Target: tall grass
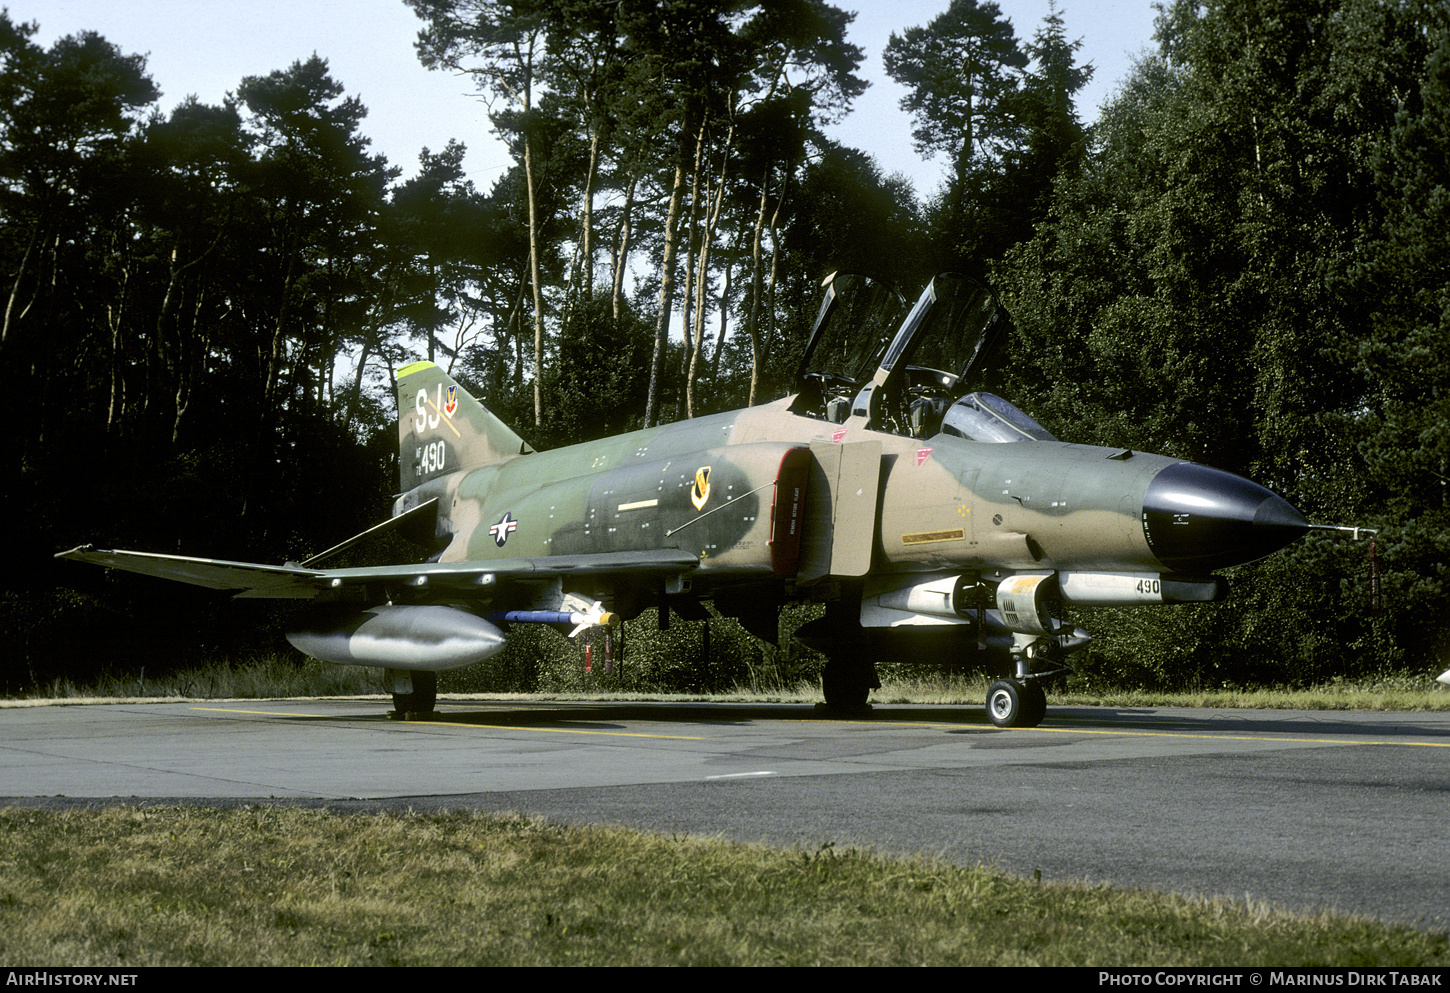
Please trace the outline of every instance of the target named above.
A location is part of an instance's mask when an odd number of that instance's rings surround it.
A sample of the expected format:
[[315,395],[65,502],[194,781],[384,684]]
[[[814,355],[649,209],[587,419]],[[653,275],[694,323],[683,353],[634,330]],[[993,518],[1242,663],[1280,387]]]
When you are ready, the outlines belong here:
[[107,673],[86,684],[62,677],[41,686],[27,697],[63,701],[157,699],[248,699],[374,695],[383,693],[382,670],[368,667],[335,665],[316,660],[266,654],[235,662],[226,661],[147,674],[145,669],[129,674]]
[[[252,699],[342,697],[387,698],[380,668],[338,665],[278,655],[185,668],[161,676],[107,674],[88,684],[58,678],[20,699],[70,703],[170,699]],[[1301,688],[1196,687],[1175,691],[1106,686],[1100,681],[1073,677],[1049,691],[1050,706],[1170,707],[1384,711],[1450,711],[1450,690],[1426,674],[1342,680]],[[629,671],[587,676],[580,665],[578,671],[533,679],[530,690],[518,689],[505,672],[491,671],[492,660],[478,666],[440,674],[440,694],[444,697],[499,696],[606,700],[610,699],[701,700],[812,704],[822,699],[819,678],[753,680],[706,690],[675,690],[649,679],[632,678]],[[908,674],[885,676],[870,701],[883,706],[917,704],[972,707],[982,705],[992,676],[936,672]]]

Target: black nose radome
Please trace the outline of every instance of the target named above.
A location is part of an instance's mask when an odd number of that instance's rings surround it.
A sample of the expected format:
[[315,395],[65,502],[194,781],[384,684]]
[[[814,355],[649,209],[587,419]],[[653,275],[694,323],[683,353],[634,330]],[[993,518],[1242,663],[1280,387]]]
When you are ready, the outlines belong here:
[[1169,569],[1196,575],[1262,558],[1286,546],[1310,529],[1307,520],[1291,505],[1268,490],[1240,476],[1192,463],[1178,463],[1165,468],[1150,482],[1145,495],[1142,514],[1144,534],[1155,556]]

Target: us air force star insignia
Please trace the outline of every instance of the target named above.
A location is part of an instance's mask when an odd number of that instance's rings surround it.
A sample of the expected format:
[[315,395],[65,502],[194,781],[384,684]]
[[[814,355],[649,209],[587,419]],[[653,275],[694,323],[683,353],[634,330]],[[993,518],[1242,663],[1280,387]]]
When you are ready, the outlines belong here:
[[502,519],[490,528],[489,532],[498,547],[503,547],[507,540],[508,535],[516,530],[519,522],[513,519],[510,512],[506,512]]
[[711,471],[711,466],[697,468],[695,480],[690,493],[692,503],[696,510],[702,510],[709,498],[710,492],[709,476]]

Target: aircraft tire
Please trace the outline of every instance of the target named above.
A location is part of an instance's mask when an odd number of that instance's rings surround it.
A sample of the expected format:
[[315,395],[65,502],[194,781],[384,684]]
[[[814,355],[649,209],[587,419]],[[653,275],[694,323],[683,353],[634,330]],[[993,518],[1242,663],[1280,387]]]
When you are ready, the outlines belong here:
[[1023,699],[1025,705],[1030,703],[1030,708],[1024,715],[1023,727],[1037,727],[1046,716],[1046,696],[1040,681],[1033,679],[1024,682]]
[[1045,716],[1046,708],[1045,693],[1036,681],[1021,681],[1014,678],[995,681],[989,688],[986,703],[987,716],[993,725],[1006,728],[1035,728]]
[[831,658],[822,673],[822,689],[826,707],[847,712],[867,710],[870,690],[879,683],[875,678],[873,668],[868,664],[852,663]]
[[[436,672],[416,670],[406,674],[411,677],[412,692],[406,693],[392,692],[395,711],[401,714],[410,713],[430,713],[435,709],[437,681]],[[385,670],[385,676],[390,684],[398,673],[394,670]]]
[[838,676],[827,675],[823,677],[823,694],[827,705],[832,708],[853,709],[864,707],[867,703],[870,689],[863,681]]

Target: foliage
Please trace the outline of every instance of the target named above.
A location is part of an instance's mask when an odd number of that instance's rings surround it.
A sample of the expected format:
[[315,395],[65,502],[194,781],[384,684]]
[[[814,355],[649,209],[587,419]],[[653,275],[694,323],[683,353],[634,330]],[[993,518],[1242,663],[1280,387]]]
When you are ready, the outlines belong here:
[[747,634],[736,620],[714,616],[708,621],[686,621],[674,615],[665,630],[659,628],[657,609],[650,609],[625,624],[615,636],[608,662],[602,633],[571,640],[543,626],[516,624],[502,653],[484,664],[441,674],[439,692],[519,692],[564,693],[595,692],[716,694],[742,688],[760,692],[780,692],[804,683],[818,685],[823,658],[790,641],[788,634],[812,616],[811,608],[788,608],[782,614],[781,629],[786,635],[776,647]]
[[892,35],[883,56],[888,74],[909,89],[900,106],[913,117],[916,147],[923,155],[945,154],[951,162],[950,179],[929,205],[927,220],[935,246],[927,278],[944,268],[980,274],[984,264],[1020,241],[1043,216],[1059,171],[1075,169],[1084,147],[1084,133],[1074,110],[1073,96],[1091,77],[1094,68],[1074,62],[1080,42],[1068,42],[1062,18],[1053,4],[1033,40],[1023,45],[995,2],[956,0],[928,25]]
[[910,91],[902,100],[902,108],[911,114],[916,125],[913,134],[917,151],[927,156],[942,151],[951,159],[957,185],[963,186],[976,160],[997,158],[1013,140],[1016,125],[1009,107],[1018,82],[1011,70],[1023,68],[1027,63],[1012,26],[995,2],[956,0],[928,25],[892,35],[883,55],[887,72]]
[[579,303],[571,317],[569,338],[560,343],[554,369],[546,381],[548,405],[555,413],[534,443],[546,447],[595,440],[638,427],[648,384],[647,375],[651,329],[628,308],[616,317],[607,298],[597,297]]
[[1446,652],[1445,506],[1440,437],[1450,363],[1427,343],[1444,337],[1444,264],[1424,254],[1445,237],[1444,8],[1432,3],[1225,1],[1167,5],[1159,21],[1161,51],[1141,62],[1094,129],[1094,145],[1081,170],[1057,183],[1048,220],[997,264],[995,274],[1020,332],[1004,365],[1008,391],[1064,439],[1162,451],[1250,476],[1285,495],[1313,520],[1377,526],[1385,612],[1369,617],[1367,550],[1314,535],[1274,559],[1235,570],[1233,599],[1221,608],[1109,613],[1094,622],[1104,663],[1117,679],[1137,672],[1149,686],[1187,677],[1209,684],[1284,680],[1292,684],[1389,667],[1443,668]]

